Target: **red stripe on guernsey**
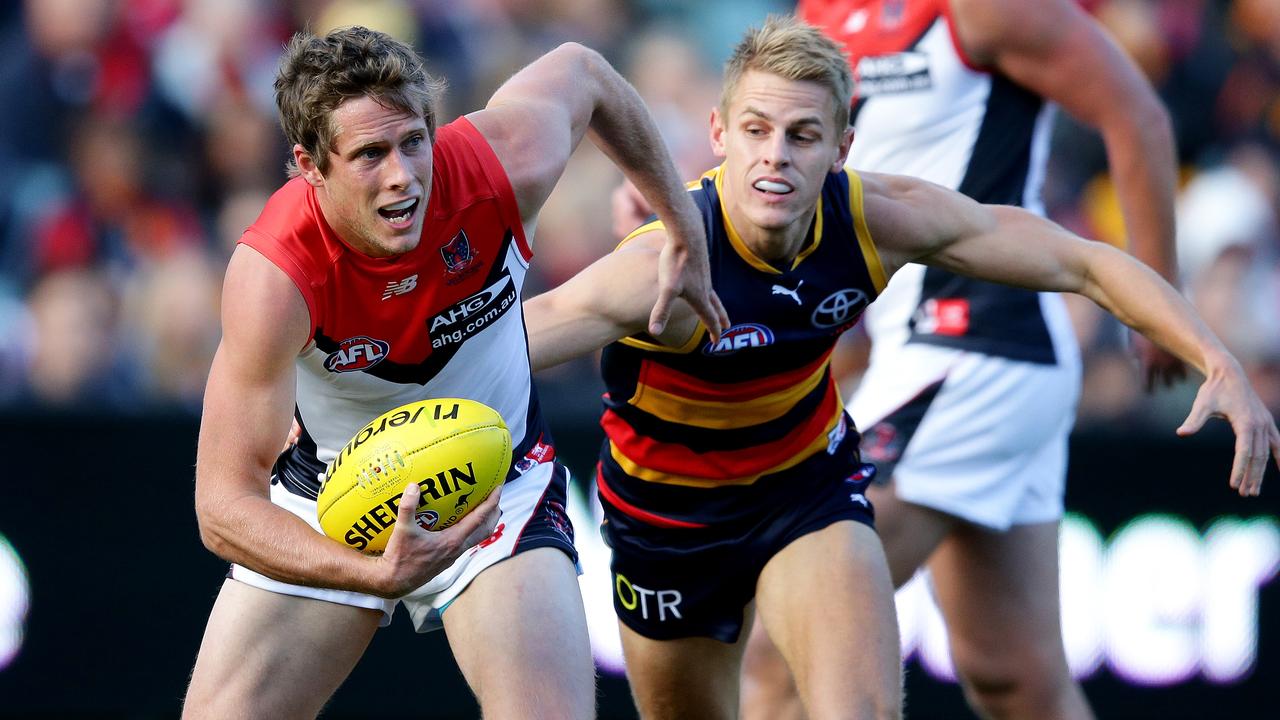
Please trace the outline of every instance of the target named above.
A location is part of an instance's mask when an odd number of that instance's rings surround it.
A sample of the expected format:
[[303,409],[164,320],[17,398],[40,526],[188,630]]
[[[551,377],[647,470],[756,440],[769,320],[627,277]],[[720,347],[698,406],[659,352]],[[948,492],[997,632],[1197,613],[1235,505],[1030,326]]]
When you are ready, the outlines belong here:
[[820,29],[850,52],[850,61],[855,70],[860,57],[882,55],[904,51],[930,27],[947,8],[948,0],[938,0],[902,2],[870,2],[866,0],[802,0],[798,3],[796,15],[808,23]]
[[682,521],[655,514],[637,507],[618,496],[607,483],[604,476],[601,463],[597,463],[597,488],[603,500],[630,517],[655,526],[669,528],[704,528],[709,526],[705,524]]
[[714,383],[683,373],[650,359],[643,359],[638,376],[639,384],[674,395],[692,400],[700,400],[720,402],[746,402],[794,387],[808,378],[828,360],[833,350],[829,350],[814,361],[802,367],[774,375],[736,383]]
[[640,435],[621,417],[611,410],[605,411],[600,422],[609,438],[624,456],[640,467],[672,475],[711,480],[729,480],[760,475],[784,463],[803,451],[820,435],[825,433],[832,418],[839,408],[839,395],[832,380],[828,380],[825,396],[820,406],[807,420],[779,440],[736,450],[725,451],[697,452],[684,445],[662,442]]

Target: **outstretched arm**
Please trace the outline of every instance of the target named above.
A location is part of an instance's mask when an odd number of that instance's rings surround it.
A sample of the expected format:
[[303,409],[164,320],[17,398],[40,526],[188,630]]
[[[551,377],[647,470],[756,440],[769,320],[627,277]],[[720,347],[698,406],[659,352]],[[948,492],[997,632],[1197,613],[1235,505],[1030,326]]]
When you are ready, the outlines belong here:
[[[991,65],[1016,83],[1057,104],[1076,119],[1100,132],[1134,255],[1172,284],[1177,284],[1174,212],[1176,164],[1172,129],[1168,114],[1148,81],[1099,24],[1087,15],[1076,0],[951,0],[956,29],[967,54],[977,62]],[[1144,366],[1148,390],[1160,380],[1167,384],[1186,375],[1180,361],[1142,341],[1136,345]]]
[[294,405],[294,358],[307,339],[309,320],[304,300],[288,278],[254,250],[242,245],[235,250],[226,274],[223,311],[223,339],[215,356],[206,391],[197,455],[195,502],[202,541],[218,556],[284,582],[354,590],[386,597],[400,596],[447,568],[459,554],[489,533],[496,518],[496,502],[481,505],[459,523],[435,534],[422,530],[412,520],[417,494],[416,485],[406,489],[402,512],[382,557],[367,556],[323,536],[295,515],[271,503],[268,494],[270,470],[289,431]]
[[[556,288],[524,302],[531,364],[534,370],[544,369],[593,352],[616,340],[646,331],[648,315],[657,292],[658,267],[663,240],[661,232],[652,232],[635,238]],[[664,331],[656,337],[661,343],[678,346],[690,339],[700,328],[697,318],[687,304],[678,302]]]
[[649,320],[650,332],[661,334],[676,297],[685,299],[716,337],[728,323],[726,312],[711,287],[703,222],[677,173],[656,126],[638,93],[597,53],[576,43],[566,43],[518,72],[493,95],[485,109],[468,116],[494,148],[511,180],[525,225],[530,228],[582,137],[587,133],[637,187],[669,231],[660,256],[658,286]]
[[1079,238],[1054,223],[1019,208],[981,205],[962,195],[920,180],[896,176],[866,176],[866,215],[888,273],[908,262],[923,262],[969,276],[1037,290],[1075,292],[1090,298],[1129,326],[1201,371],[1206,378],[1179,435],[1195,433],[1211,415],[1228,419],[1236,435],[1236,452],[1229,483],[1243,495],[1258,495],[1269,451],[1280,464],[1280,431],[1233,356],[1211,332],[1183,297],[1148,267],[1108,245]]

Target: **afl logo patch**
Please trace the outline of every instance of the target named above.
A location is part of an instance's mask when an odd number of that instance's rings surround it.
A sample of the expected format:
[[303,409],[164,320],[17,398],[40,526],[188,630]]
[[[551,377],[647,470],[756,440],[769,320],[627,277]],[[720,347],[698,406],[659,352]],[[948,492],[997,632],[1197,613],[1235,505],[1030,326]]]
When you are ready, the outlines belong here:
[[833,293],[822,300],[814,311],[811,318],[813,325],[818,328],[829,328],[847,325],[856,320],[861,310],[867,306],[868,300],[866,293],[861,290],[853,288],[846,288]]
[[328,355],[323,364],[324,368],[329,371],[338,373],[362,371],[370,368],[382,361],[387,355],[390,347],[388,342],[371,338],[367,336],[358,336],[344,340],[339,344],[338,349]]
[[719,341],[712,343],[708,342],[703,348],[702,353],[709,356],[732,354],[747,348],[768,346],[774,342],[774,334],[768,327],[758,324],[748,323],[733,326],[722,333]]

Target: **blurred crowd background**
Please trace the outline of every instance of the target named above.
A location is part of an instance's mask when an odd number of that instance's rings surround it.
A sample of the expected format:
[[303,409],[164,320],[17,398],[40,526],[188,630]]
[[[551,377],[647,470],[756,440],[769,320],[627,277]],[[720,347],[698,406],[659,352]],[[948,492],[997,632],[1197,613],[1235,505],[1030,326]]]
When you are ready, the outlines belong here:
[[[683,173],[690,179],[714,164],[706,137],[707,116],[718,95],[720,65],[744,28],[792,3],[762,0],[27,0],[0,5],[0,256],[0,409],[145,413],[159,410],[198,413],[205,379],[219,335],[220,276],[235,242],[283,179],[288,150],[276,124],[271,85],[282,45],[294,31],[364,23],[415,44],[433,72],[448,79],[445,119],[479,108],[501,81],[537,55],[569,39],[600,50],[632,81],[650,106]],[[1241,361],[1274,412],[1280,406],[1280,0],[1101,0],[1088,5],[1150,77],[1172,113],[1183,174],[1177,209],[1182,288]],[[594,147],[578,151],[539,223],[531,292],[555,285],[613,246],[608,196],[621,177]],[[1146,423],[1167,431],[1181,419],[1196,384],[1145,396],[1119,327],[1088,305],[1072,305],[1087,360],[1081,423]],[[1045,197],[1052,216],[1078,233],[1122,245],[1124,232],[1097,136],[1060,115]],[[543,381],[566,390],[597,382],[589,364],[548,372]],[[866,353],[856,336],[848,342],[839,370],[854,384]],[[549,404],[578,403],[594,413],[596,392],[551,392]]]

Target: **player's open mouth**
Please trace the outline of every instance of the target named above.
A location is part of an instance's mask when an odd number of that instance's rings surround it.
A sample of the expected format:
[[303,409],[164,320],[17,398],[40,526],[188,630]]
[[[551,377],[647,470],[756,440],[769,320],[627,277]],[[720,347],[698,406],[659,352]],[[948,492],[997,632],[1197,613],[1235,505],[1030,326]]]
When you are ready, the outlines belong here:
[[412,217],[419,203],[419,198],[413,198],[382,207],[378,209],[378,213],[394,225],[402,225],[408,222]]
[[767,194],[778,195],[783,195],[790,194],[794,189],[790,184],[780,181],[765,179],[759,179],[753,183],[753,187],[757,190]]

